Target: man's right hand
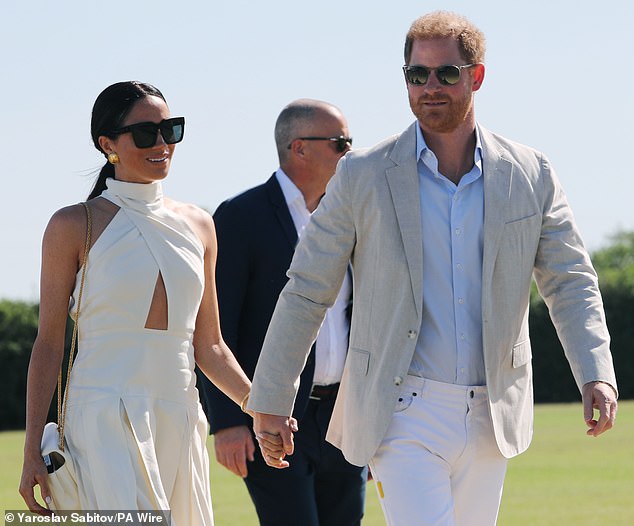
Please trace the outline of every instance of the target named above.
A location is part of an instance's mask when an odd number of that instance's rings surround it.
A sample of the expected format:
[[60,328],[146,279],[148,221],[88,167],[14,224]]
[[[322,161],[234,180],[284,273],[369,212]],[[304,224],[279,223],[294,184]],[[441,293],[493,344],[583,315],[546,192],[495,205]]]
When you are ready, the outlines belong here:
[[214,446],[216,458],[219,463],[229,470],[242,478],[246,477],[248,472],[247,465],[247,461],[253,461],[254,457],[255,445],[251,433],[246,425],[242,425],[223,429],[218,431],[214,435]]
[[288,461],[284,460],[284,456],[293,454],[294,448],[293,433],[298,431],[298,425],[295,418],[255,412],[254,425],[254,431],[259,444],[262,455],[267,465],[280,469],[288,467],[289,465]]

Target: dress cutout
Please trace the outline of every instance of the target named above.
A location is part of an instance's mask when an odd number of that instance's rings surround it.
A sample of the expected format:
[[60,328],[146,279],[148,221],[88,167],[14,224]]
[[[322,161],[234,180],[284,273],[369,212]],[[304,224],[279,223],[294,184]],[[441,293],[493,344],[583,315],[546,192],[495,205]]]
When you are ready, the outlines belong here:
[[[90,250],[80,314],[77,354],[71,375],[66,420],[66,436],[69,448],[76,459],[81,503],[84,510],[171,510],[172,526],[213,525],[210,491],[208,455],[205,447],[208,430],[195,385],[193,335],[196,317],[204,286],[203,245],[183,218],[164,207],[161,183],[137,184],[108,179],[103,197],[121,207]],[[162,277],[167,301],[167,329],[145,328],[157,282]],[[82,271],[78,273],[70,310],[73,316]]]
[[164,283],[161,274],[159,273],[155,287],[151,303],[150,310],[147,317],[145,327],[147,329],[156,329],[167,330],[167,317],[168,313],[167,302],[167,298]]

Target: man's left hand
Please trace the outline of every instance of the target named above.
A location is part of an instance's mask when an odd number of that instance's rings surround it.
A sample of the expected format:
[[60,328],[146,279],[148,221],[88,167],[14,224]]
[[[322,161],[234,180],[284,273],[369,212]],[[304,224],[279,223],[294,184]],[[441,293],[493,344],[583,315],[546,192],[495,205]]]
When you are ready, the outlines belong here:
[[[590,428],[586,431],[587,435],[596,437],[604,432],[609,430],[614,426],[617,410],[617,403],[616,394],[613,388],[608,384],[604,382],[589,382],[583,386],[582,393],[582,398],[584,413],[585,424]],[[595,408],[599,413],[599,420],[594,420],[594,412]]]

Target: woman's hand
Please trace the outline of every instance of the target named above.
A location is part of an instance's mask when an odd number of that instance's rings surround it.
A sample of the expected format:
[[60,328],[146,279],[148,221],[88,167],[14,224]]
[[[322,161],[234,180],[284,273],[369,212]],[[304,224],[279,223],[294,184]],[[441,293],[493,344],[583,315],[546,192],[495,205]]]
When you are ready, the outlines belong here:
[[254,431],[263,457],[267,465],[280,469],[288,467],[289,463],[283,458],[287,455],[292,455],[294,450],[294,432],[298,432],[298,426],[295,418],[260,413],[256,412],[254,422]]
[[49,506],[51,502],[50,492],[48,486],[48,473],[43,460],[38,451],[37,453],[33,453],[25,456],[20,484],[19,491],[29,510],[40,515],[52,515],[51,510],[42,506],[36,499],[34,493],[34,489],[36,485],[40,485],[40,493],[42,498]]

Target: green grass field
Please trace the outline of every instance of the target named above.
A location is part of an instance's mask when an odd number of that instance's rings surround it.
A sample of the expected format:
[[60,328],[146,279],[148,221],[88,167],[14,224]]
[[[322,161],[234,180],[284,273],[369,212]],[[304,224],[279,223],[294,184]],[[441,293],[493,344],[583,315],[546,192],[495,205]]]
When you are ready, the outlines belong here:
[[[620,404],[619,414],[616,428],[597,439],[586,436],[580,404],[536,406],[535,435],[529,451],[510,461],[498,524],[502,526],[604,526],[634,526],[634,401],[625,401]],[[212,495],[217,526],[258,526],[254,509],[242,482],[212,460],[211,465]],[[0,439],[0,509],[25,509],[17,490],[21,466],[23,432],[2,432]],[[373,482],[369,486],[364,526],[378,526],[384,524]]]

